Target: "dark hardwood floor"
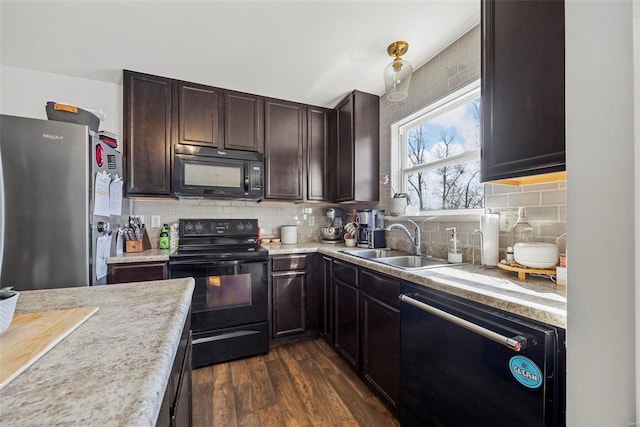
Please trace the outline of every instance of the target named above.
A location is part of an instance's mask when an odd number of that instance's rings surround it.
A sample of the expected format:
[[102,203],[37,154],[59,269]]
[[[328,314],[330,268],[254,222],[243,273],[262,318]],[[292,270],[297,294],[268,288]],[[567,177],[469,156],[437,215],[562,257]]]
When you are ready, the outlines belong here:
[[243,426],[399,426],[399,422],[384,405],[329,345],[322,338],[278,347],[263,355],[193,370],[193,426]]

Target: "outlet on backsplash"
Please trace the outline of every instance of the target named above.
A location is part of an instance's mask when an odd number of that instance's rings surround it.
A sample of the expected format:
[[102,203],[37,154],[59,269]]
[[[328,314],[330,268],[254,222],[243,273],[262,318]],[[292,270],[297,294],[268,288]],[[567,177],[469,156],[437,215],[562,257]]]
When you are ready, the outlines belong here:
[[504,210],[499,212],[500,218],[500,232],[510,232],[513,226],[517,220],[517,210]]

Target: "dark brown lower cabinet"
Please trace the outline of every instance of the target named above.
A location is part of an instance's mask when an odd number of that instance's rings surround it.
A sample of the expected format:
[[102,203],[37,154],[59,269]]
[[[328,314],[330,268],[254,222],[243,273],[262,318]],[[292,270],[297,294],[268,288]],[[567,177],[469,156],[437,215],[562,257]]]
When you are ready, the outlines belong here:
[[107,284],[124,283],[157,280],[164,280],[169,278],[169,274],[167,262],[161,261],[156,262],[108,264],[107,280]]
[[306,275],[306,271],[296,272],[272,274],[273,316],[273,338],[277,338],[300,333],[306,331],[306,312],[305,307]]
[[294,255],[272,256],[271,264],[271,347],[313,336],[317,336],[319,332],[319,300],[320,288],[317,279],[316,281],[319,259],[315,254],[294,254]]
[[360,366],[359,321],[358,311],[359,305],[358,303],[359,293],[358,289],[348,285],[334,277],[334,322],[335,326],[334,335],[334,344],[335,348],[355,369],[359,370]]
[[192,426],[192,350],[191,319],[191,312],[188,313],[181,337],[180,343],[178,347],[167,386],[165,390],[163,401],[155,426],[186,427]]
[[321,302],[320,306],[321,314],[321,335],[333,346],[333,306],[332,265],[332,259],[322,255],[321,283],[318,284],[321,285]]
[[361,270],[361,291],[360,295],[361,315],[362,376],[392,407],[397,408],[399,396],[400,354],[400,336],[399,281],[377,273]]

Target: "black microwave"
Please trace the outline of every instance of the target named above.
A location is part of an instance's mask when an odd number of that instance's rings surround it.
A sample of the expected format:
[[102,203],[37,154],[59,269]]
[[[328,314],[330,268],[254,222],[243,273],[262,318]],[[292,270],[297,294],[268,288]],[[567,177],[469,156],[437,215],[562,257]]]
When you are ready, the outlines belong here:
[[261,153],[245,151],[219,149],[212,147],[189,146],[181,144],[177,144],[174,149],[173,191],[176,196],[191,196],[213,198],[225,198],[259,200],[263,198],[264,166],[263,157]]

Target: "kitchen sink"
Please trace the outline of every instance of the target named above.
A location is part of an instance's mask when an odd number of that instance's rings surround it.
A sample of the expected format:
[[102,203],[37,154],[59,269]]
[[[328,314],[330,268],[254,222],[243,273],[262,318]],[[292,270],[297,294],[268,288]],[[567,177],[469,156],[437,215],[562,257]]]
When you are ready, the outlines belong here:
[[445,266],[449,265],[448,261],[435,258],[415,255],[406,255],[402,256],[394,256],[374,258],[370,260],[409,270],[427,268],[431,268]]
[[371,260],[375,258],[400,257],[408,255],[408,252],[392,249],[388,249],[382,248],[380,249],[362,249],[342,250],[341,252],[346,254],[355,256]]

